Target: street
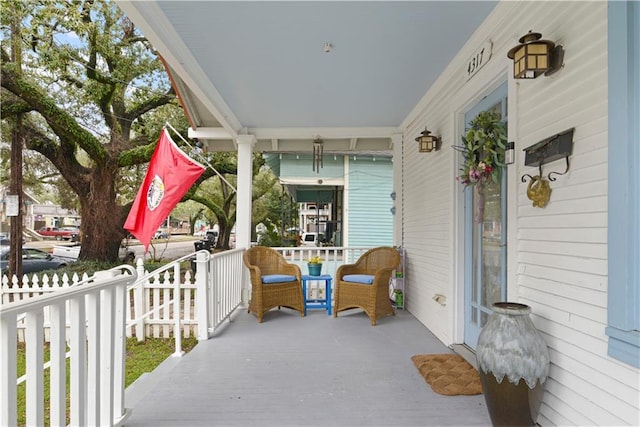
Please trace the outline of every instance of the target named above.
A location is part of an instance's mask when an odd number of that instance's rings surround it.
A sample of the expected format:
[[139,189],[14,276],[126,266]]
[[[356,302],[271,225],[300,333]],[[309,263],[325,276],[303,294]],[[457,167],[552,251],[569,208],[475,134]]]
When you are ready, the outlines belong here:
[[[135,252],[136,258],[144,256],[145,260],[151,259],[162,260],[174,260],[191,253],[195,252],[194,243],[200,239],[190,236],[183,236],[178,235],[172,236],[168,239],[159,239],[152,241],[148,248],[148,253],[144,254],[144,249],[138,240],[129,240],[129,248]],[[54,245],[62,245],[60,246],[72,245],[72,243],[66,242],[60,242],[53,240],[44,240],[40,241],[25,242],[24,247],[28,247],[37,248],[45,251],[50,252]]]
[[[199,239],[189,236],[172,236],[168,239],[161,239],[152,241],[148,248],[148,252],[145,256],[145,259],[168,260],[174,260],[191,253],[195,252],[194,242],[198,241]],[[144,247],[136,240],[134,240],[135,244],[129,246],[134,250],[137,258],[143,255]]]

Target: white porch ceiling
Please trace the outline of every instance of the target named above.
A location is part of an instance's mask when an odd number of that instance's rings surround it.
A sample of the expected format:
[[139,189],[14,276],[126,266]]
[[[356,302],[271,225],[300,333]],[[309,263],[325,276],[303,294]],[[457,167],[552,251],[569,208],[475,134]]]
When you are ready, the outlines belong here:
[[[399,125],[419,101],[463,45],[496,5],[495,1],[181,1],[173,0],[145,1],[116,0],[118,4],[161,54],[190,118],[193,129],[190,135],[206,142],[210,150],[234,150],[234,137],[240,134],[254,134],[258,140],[256,150],[276,152],[310,151],[314,137],[319,136],[325,141],[325,151],[390,152]],[[324,43],[332,44],[332,51],[325,52]]]

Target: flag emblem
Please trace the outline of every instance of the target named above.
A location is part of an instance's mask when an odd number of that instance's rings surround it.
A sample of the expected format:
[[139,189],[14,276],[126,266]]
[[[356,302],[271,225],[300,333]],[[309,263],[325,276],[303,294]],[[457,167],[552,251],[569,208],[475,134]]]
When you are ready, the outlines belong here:
[[147,205],[149,210],[152,211],[156,209],[163,199],[165,186],[161,176],[155,175],[149,187],[147,195]]

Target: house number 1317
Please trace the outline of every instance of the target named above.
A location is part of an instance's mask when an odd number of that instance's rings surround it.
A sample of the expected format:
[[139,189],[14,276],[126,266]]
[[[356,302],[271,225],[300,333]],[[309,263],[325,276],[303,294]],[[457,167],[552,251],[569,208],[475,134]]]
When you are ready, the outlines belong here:
[[492,45],[491,42],[487,42],[472,56],[468,62],[467,69],[467,78],[470,79],[474,75],[487,63],[491,56],[491,49]]

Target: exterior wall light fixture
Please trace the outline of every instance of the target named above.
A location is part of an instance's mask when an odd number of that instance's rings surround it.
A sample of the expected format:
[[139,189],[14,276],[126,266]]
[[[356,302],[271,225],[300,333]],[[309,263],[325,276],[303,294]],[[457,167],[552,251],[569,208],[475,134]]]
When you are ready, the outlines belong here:
[[513,74],[515,79],[533,79],[544,73],[545,77],[551,75],[557,71],[562,67],[564,55],[564,51],[562,45],[556,45],[551,41],[541,39],[542,34],[530,31],[519,39],[519,45],[510,49],[507,55],[513,62]]
[[425,130],[414,140],[418,143],[419,148],[419,152],[424,152],[439,151],[441,143],[441,138],[434,135],[430,135],[431,131],[430,133],[425,126]]

